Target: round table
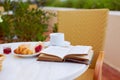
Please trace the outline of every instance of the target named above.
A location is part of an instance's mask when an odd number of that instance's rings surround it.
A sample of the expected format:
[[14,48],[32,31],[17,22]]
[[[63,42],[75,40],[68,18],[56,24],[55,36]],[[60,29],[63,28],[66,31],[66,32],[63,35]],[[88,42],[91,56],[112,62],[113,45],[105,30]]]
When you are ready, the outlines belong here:
[[[51,62],[37,61],[37,57],[33,57],[25,58],[18,57],[14,55],[13,51],[11,52],[13,53],[6,55],[6,58],[3,63],[3,68],[1,72],[0,73],[0,80],[72,80],[74,79],[83,73],[88,69],[89,65],[73,63],[63,62]],[[5,45],[10,45],[13,50],[19,45],[19,44],[23,44],[25,42],[17,42],[17,43],[1,44],[0,45],[0,53],[2,53],[2,47]]]

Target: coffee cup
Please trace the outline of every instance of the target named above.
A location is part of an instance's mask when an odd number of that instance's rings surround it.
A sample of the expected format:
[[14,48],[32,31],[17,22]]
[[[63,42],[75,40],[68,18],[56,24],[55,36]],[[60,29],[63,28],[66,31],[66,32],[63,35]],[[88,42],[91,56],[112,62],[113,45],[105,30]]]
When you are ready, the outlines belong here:
[[64,40],[64,33],[51,33],[50,36],[50,45],[55,46],[63,46],[65,41]]

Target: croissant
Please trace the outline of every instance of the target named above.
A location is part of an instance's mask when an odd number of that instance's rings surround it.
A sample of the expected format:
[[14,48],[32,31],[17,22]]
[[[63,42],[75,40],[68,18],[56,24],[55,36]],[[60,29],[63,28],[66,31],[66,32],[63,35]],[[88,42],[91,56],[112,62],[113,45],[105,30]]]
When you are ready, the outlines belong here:
[[19,49],[18,48],[14,50],[14,53],[19,54]]
[[26,55],[29,54],[33,54],[33,51],[29,49],[29,47],[25,45],[19,45],[21,46],[17,46],[19,47],[15,49],[14,52],[14,53],[18,54],[22,54]]

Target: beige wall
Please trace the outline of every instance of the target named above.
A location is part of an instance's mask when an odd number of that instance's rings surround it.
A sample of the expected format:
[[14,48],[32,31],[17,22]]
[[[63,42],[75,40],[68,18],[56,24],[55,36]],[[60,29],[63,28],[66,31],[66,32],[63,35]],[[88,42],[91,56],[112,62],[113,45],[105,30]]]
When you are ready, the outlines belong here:
[[106,63],[113,67],[114,68],[120,71],[120,12],[110,12],[109,16],[108,25],[106,38],[105,45],[105,61],[104,59],[105,63]]
[[[120,71],[120,12],[118,12],[110,11],[108,21],[107,34],[106,35],[105,46],[104,51],[105,49],[105,58],[104,62],[111,66],[112,67]],[[65,8],[53,8],[47,7],[44,9],[49,10],[56,13],[58,10],[73,10],[75,9]],[[57,22],[57,18],[53,18],[52,20],[51,18],[50,25],[51,27],[53,23],[56,22]]]

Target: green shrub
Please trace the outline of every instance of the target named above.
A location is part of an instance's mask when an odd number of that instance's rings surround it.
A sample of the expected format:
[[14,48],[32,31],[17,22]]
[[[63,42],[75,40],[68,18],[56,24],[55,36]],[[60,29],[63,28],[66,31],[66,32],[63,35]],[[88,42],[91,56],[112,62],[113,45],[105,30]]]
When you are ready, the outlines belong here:
[[13,30],[14,32],[13,27],[13,23],[12,18],[13,16],[4,15],[3,17],[2,15],[3,22],[0,22],[0,26],[1,36],[3,40],[10,42],[12,39],[12,38],[14,35]]
[[3,22],[1,23],[0,24],[0,28],[3,34],[4,40],[9,41],[7,42],[11,42],[13,41],[13,37],[16,36],[17,36],[17,41],[44,41],[46,38],[48,36],[43,34],[48,31],[48,21],[51,16],[53,16],[52,13],[47,12],[42,10],[43,9],[38,8],[40,9],[35,9],[29,10],[28,7],[29,9],[29,4],[27,3],[22,2],[18,2],[8,3],[10,2],[7,3],[8,7],[10,6],[11,8],[7,8],[6,10],[8,11],[12,9],[13,13],[13,15],[8,15],[10,14],[4,15],[2,15]]
[[119,11],[120,9],[120,0],[46,0],[46,6],[49,6],[62,7],[77,8],[87,9],[102,8],[107,8],[111,10],[115,10]]

